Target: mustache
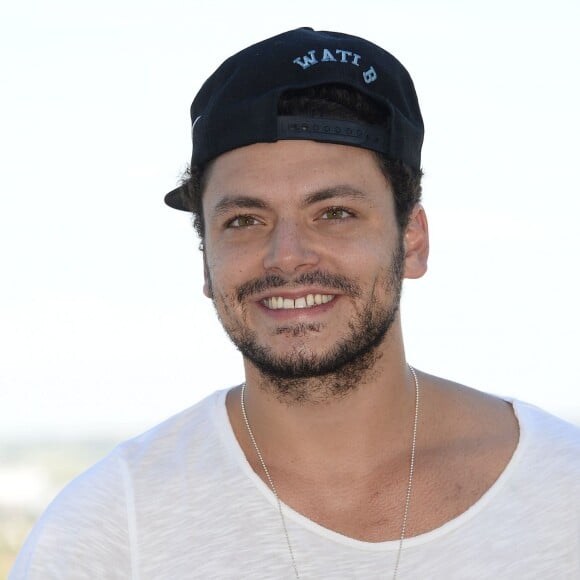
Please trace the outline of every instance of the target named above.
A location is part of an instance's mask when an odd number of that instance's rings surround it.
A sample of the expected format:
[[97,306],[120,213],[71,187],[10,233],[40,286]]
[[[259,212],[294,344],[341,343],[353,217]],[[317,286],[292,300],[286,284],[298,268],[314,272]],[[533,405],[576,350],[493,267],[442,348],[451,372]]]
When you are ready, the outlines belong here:
[[236,297],[240,302],[255,294],[261,293],[267,290],[277,288],[286,287],[290,288],[298,286],[316,285],[329,290],[338,290],[344,294],[355,298],[361,296],[361,290],[358,284],[346,277],[341,275],[318,271],[304,273],[291,280],[275,274],[267,274],[261,277],[249,281],[239,286],[236,291]]

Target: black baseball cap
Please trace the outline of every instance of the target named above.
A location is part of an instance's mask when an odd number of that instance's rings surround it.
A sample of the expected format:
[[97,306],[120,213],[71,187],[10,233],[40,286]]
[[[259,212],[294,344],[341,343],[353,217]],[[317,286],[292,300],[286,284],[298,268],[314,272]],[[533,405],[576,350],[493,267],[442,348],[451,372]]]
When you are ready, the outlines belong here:
[[[408,72],[396,58],[380,47],[362,38],[342,33],[300,28],[270,38],[249,47],[228,58],[207,80],[196,95],[191,107],[191,115],[193,148],[191,164],[201,166],[228,151],[255,143],[272,142],[284,139],[302,139],[356,146],[379,152],[391,159],[400,160],[419,171],[424,127],[413,82]],[[362,122],[300,116],[282,116],[278,114],[278,103],[282,94],[289,90],[301,89],[337,83],[354,89],[374,100],[385,112],[385,124],[369,125]],[[184,210],[180,186],[165,196],[165,202],[173,208]]]

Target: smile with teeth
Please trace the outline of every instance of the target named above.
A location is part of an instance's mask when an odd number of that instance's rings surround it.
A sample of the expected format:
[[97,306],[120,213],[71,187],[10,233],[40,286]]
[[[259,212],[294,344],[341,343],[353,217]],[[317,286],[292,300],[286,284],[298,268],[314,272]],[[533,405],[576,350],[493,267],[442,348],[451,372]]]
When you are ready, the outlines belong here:
[[308,294],[308,295],[295,299],[296,300],[282,297],[270,297],[262,300],[262,304],[269,309],[299,309],[308,308],[327,303],[334,299],[336,295],[326,294]]

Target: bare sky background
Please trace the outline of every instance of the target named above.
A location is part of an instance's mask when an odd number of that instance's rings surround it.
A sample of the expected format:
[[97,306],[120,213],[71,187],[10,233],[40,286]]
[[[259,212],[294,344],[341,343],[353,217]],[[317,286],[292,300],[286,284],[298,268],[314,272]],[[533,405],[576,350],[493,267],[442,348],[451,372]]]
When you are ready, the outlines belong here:
[[100,2],[33,0],[7,3],[0,10],[0,277],[0,437],[109,434],[132,435],[195,402],[210,392],[242,381],[241,358],[223,335],[209,301],[203,297],[201,260],[188,216],[163,206],[163,194],[174,186],[190,155],[188,106],[201,83],[225,57],[251,43],[299,25],[366,36],[393,53],[406,65],[415,81],[426,124],[424,200],[431,227],[432,256],[427,277],[406,283],[402,311],[409,361],[417,367],[493,393],[525,399],[573,421],[580,422],[580,374],[577,363],[580,283],[576,274],[580,250],[578,164],[580,150],[579,5],[576,1],[529,2],[492,0],[487,2],[362,0],[351,2],[225,2],[104,0]]

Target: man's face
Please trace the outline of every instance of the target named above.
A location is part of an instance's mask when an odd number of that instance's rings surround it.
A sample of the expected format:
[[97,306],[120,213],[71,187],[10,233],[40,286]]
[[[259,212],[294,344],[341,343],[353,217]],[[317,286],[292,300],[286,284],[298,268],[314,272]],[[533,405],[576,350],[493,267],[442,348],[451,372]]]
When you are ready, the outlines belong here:
[[206,278],[205,293],[212,298],[223,326],[242,354],[266,375],[277,378],[302,378],[335,372],[376,349],[397,317],[404,263],[404,252],[395,217],[392,192],[372,153],[360,148],[307,141],[281,141],[271,144],[255,144],[226,153],[214,161],[208,175],[203,201],[206,230],[205,248]]

